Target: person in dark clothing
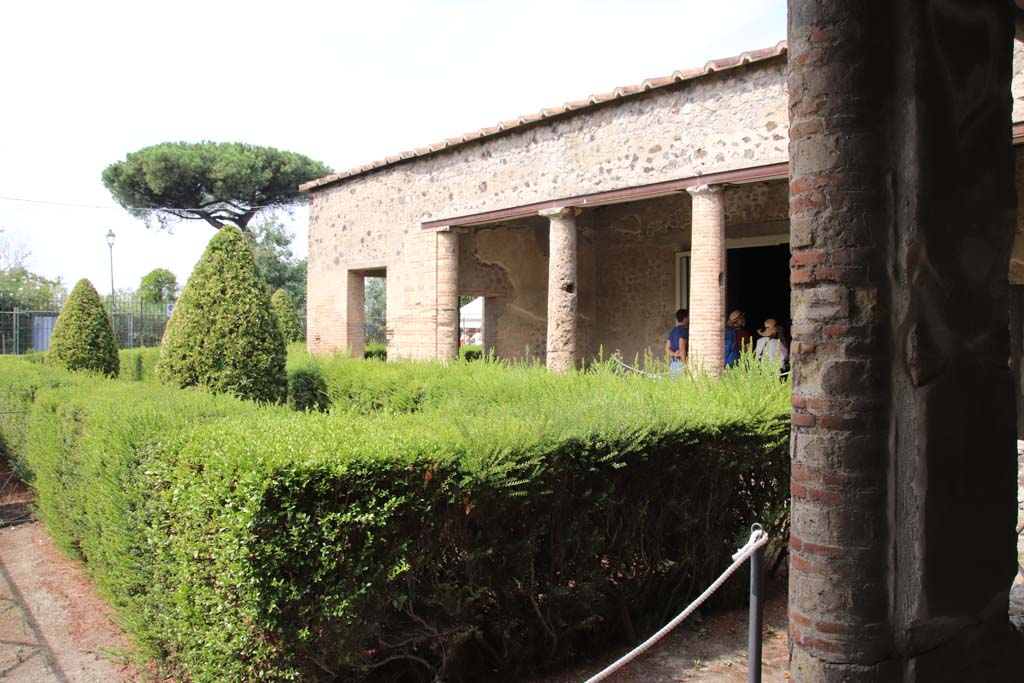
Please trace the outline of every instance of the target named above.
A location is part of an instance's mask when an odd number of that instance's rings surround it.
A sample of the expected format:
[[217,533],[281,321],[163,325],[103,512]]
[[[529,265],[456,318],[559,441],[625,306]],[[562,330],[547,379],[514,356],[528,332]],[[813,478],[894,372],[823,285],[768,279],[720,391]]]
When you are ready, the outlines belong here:
[[725,367],[730,367],[738,363],[740,358],[740,348],[737,339],[737,333],[732,329],[726,326],[725,333],[724,363]]
[[670,375],[675,376],[680,376],[685,368],[687,359],[689,329],[688,331],[689,317],[687,309],[682,308],[677,310],[676,317],[677,324],[670,330],[666,342],[666,352],[670,358]]
[[726,324],[726,328],[734,331],[736,336],[737,348],[740,353],[753,351],[754,343],[752,334],[746,327],[747,323],[744,311],[737,309],[730,313],[729,317]]

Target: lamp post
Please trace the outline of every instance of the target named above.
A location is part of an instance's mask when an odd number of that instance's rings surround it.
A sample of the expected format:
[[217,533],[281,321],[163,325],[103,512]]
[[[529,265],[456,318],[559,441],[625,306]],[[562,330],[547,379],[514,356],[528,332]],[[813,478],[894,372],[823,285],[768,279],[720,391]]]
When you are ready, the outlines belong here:
[[106,235],[106,241],[108,245],[110,253],[110,269],[111,291],[111,300],[110,304],[111,320],[112,326],[114,321],[114,300],[115,292],[114,287],[112,251],[115,235],[111,228]]

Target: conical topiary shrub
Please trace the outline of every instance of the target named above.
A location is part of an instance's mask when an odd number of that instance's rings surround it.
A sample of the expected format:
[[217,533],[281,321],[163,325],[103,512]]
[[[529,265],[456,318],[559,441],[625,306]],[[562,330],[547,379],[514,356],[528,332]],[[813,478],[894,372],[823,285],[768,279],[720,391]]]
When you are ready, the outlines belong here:
[[264,283],[258,276],[250,243],[236,227],[223,227],[211,240],[180,295],[164,334],[157,370],[158,377],[163,381],[180,387],[201,386],[215,392],[230,393],[253,400],[279,402],[286,398],[285,344]]
[[89,280],[83,278],[76,284],[64,305],[52,331],[49,344],[49,355],[56,364],[72,370],[84,370],[102,373],[115,378],[119,372],[119,356],[111,322],[97,292]]
[[304,340],[302,327],[289,294],[283,289],[278,289],[271,298],[272,307],[277,317],[283,335],[286,342],[295,342]]

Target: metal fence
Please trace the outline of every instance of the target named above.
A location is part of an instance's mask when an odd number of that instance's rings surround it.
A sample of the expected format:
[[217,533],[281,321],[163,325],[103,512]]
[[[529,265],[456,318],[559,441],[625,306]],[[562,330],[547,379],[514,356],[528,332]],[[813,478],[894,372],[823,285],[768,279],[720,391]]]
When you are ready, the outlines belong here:
[[[21,354],[48,350],[51,333],[64,303],[63,298],[46,302],[20,302],[13,296],[0,293],[0,354]],[[111,321],[119,348],[132,348],[159,345],[170,313],[169,305],[145,303],[139,299],[120,298],[115,300]],[[365,323],[366,342],[386,343],[386,319],[382,317],[367,317]],[[299,316],[304,333],[306,329],[306,316]],[[109,297],[104,297],[104,302],[109,314],[110,306]]]
[[[64,305],[64,300],[23,302],[12,295],[0,294],[0,354],[19,354],[48,350],[51,335],[58,316]],[[119,298],[114,301],[111,322],[119,348],[131,348],[143,346],[155,346],[159,344],[170,312],[167,305],[147,303],[140,299]],[[105,306],[110,314],[110,298],[105,296]]]
[[382,316],[378,317],[366,316],[364,325],[365,337],[365,343],[378,343],[387,344],[386,329],[386,318]]

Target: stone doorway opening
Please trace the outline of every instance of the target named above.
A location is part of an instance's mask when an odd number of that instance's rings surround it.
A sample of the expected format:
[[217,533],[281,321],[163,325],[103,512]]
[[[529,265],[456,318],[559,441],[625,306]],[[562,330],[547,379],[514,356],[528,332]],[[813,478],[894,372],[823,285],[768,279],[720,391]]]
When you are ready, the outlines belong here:
[[387,309],[386,305],[387,293],[387,284],[386,269],[364,276],[364,309],[365,317],[364,326],[365,344],[387,344]]
[[737,309],[745,311],[748,329],[756,336],[756,331],[763,326],[765,319],[774,318],[787,333],[791,324],[790,313],[790,250],[787,241],[779,244],[729,247],[727,252],[726,293],[727,313]]

